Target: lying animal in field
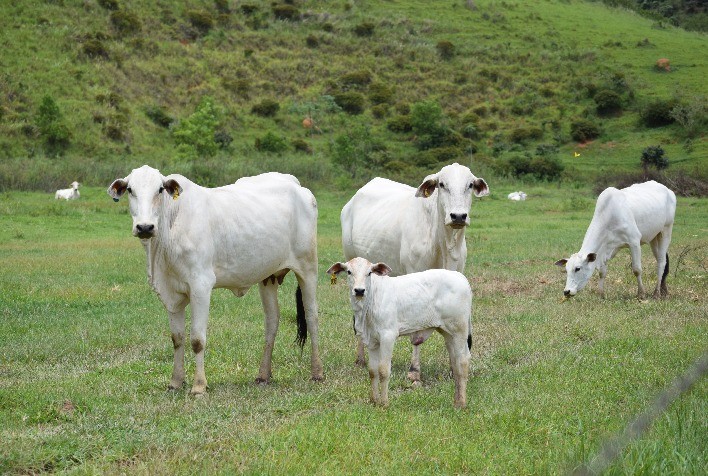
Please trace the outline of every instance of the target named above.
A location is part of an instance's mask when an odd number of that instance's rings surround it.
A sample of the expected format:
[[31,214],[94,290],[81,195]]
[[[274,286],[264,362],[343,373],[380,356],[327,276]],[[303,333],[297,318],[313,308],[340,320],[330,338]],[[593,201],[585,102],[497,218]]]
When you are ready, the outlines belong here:
[[296,295],[297,305],[298,342],[302,347],[309,331],[312,345],[311,366],[313,380],[322,380],[323,372],[318,350],[318,328],[316,299],[317,271],[316,229],[317,207],[314,196],[291,175],[268,173],[240,179],[233,184],[216,188],[204,188],[179,175],[162,176],[159,171],[148,166],[133,170],[126,178],[115,180],[106,191],[116,201],[127,192],[133,224],[132,234],[141,240],[146,252],[148,280],[167,310],[174,349],[174,367],[169,389],[182,387],[184,380],[185,307],[191,303],[191,344],[196,363],[192,394],[203,394],[208,386],[203,365],[211,294],[213,288],[227,288],[239,297],[244,295],[252,285],[257,284],[265,313],[265,346],[257,381],[267,383],[271,377],[271,358],[280,315],[277,297],[278,286],[290,270],[294,272],[299,285]]
[[522,192],[523,191],[520,191],[516,192],[512,192],[508,194],[508,199],[514,201],[525,201],[527,196],[526,193]]
[[459,272],[440,269],[435,269],[394,277],[387,276],[392,269],[384,263],[373,264],[364,258],[357,257],[345,263],[339,262],[331,266],[326,273],[333,275],[347,271],[351,305],[355,316],[355,328],[369,352],[369,373],[371,381],[371,401],[384,406],[388,405],[388,389],[394,343],[398,336],[410,336],[415,345],[421,344],[436,330],[444,337],[455,382],[454,406],[460,408],[466,407],[466,384],[468,380],[472,330],[471,323],[472,292],[467,278]]
[[665,186],[654,181],[649,181],[619,190],[611,187],[603,191],[598,198],[594,214],[585,236],[579,252],[574,254],[570,258],[558,260],[555,264],[566,268],[567,278],[564,293],[566,297],[575,296],[587,283],[596,268],[599,272],[598,290],[604,299],[605,295],[604,284],[609,260],[614,257],[620,248],[629,247],[633,272],[637,279],[638,287],[638,298],[643,299],[645,291],[642,281],[641,251],[640,246],[648,242],[657,261],[657,283],[654,293],[655,298],[668,296],[666,280],[669,270],[668,250],[671,238],[676,206],[676,195]]
[[[363,257],[372,262],[385,262],[390,266],[392,275],[397,276],[432,269],[446,269],[460,272],[464,271],[467,255],[465,232],[470,222],[469,213],[473,196],[480,197],[488,195],[489,189],[484,179],[476,177],[469,168],[456,163],[444,167],[437,173],[427,176],[417,189],[407,185],[380,178],[374,178],[357,192],[343,208],[341,213],[342,241],[345,258]],[[420,381],[420,357],[419,344],[414,343],[413,352],[408,377],[414,382]],[[357,351],[357,364],[365,365],[364,346],[360,338]]]
[[60,189],[55,192],[55,199],[74,200],[79,198],[80,194],[78,189],[80,184],[74,180],[71,185],[72,188],[66,189]]

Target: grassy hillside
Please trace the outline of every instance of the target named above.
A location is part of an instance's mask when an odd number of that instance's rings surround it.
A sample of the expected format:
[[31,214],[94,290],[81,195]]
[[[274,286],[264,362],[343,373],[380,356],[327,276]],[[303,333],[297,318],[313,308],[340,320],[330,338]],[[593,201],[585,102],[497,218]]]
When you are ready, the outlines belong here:
[[[291,172],[310,182],[347,183],[379,174],[410,181],[444,162],[473,160],[474,166],[502,176],[510,171],[503,165],[521,155],[548,157],[565,165],[565,178],[586,180],[602,172],[637,169],[642,149],[661,143],[674,166],[692,170],[708,167],[708,147],[705,137],[708,66],[705,35],[660,25],[633,12],[584,1],[451,1],[431,3],[423,0],[329,2],[312,0],[275,4],[269,2],[97,0],[19,1],[0,4],[3,21],[0,87],[0,188],[52,188],[75,180],[99,185],[143,163],[187,174],[210,185],[267,169]],[[689,119],[660,127],[649,127],[639,118],[655,100],[682,107]],[[599,138],[580,145],[571,135],[571,123],[584,118],[599,127]],[[611,111],[598,114],[596,96],[610,90],[616,103]],[[670,59],[670,71],[655,68],[658,58]],[[310,114],[318,130],[305,130],[302,123]],[[269,111],[263,101],[277,102],[277,112]],[[441,107],[421,111],[421,104]]]

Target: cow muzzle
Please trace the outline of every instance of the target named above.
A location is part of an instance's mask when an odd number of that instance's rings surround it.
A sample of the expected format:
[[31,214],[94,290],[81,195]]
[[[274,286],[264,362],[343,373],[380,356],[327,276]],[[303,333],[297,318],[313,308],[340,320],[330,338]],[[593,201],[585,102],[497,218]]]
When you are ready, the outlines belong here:
[[133,231],[134,236],[143,239],[147,239],[151,238],[155,235],[156,229],[154,224],[136,224],[136,225]]
[[459,229],[463,228],[468,225],[467,221],[467,217],[468,217],[467,213],[450,213],[450,219],[449,226],[455,229]]
[[365,289],[363,288],[355,288],[353,289],[354,295],[357,299],[361,299],[364,297],[365,293]]
[[567,289],[565,290],[564,291],[564,296],[569,298],[575,296],[576,292],[568,289]]

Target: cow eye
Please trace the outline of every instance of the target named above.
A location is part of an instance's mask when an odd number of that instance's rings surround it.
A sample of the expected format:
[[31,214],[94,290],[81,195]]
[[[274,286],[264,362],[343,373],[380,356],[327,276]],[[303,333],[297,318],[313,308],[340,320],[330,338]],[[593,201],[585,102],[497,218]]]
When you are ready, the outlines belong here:
[[440,188],[444,189],[445,187],[444,183],[440,182],[439,185]]
[[165,190],[164,187],[160,187],[158,193],[159,194],[160,194]]
[[352,274],[350,270],[347,270],[347,274],[350,275]]
[[131,188],[129,187],[127,187],[127,192],[131,195],[133,195],[133,192]]
[[580,267],[576,267],[574,271],[577,272],[579,272],[581,268]]

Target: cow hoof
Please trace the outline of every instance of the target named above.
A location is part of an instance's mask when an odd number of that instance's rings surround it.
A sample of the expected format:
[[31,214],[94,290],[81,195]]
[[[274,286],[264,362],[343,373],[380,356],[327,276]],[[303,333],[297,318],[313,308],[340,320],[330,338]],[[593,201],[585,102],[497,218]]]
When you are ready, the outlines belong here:
[[325,380],[324,376],[322,375],[318,375],[316,376],[312,376],[311,380],[315,382],[321,382]]
[[264,379],[260,377],[258,377],[255,379],[255,383],[259,385],[264,386],[269,384],[269,379]]
[[357,358],[355,362],[355,366],[356,366],[364,368],[368,365],[367,364],[365,359]]
[[454,408],[459,409],[465,409],[466,407],[466,402],[456,401],[454,404]]
[[206,389],[197,389],[193,388],[190,392],[190,396],[191,395],[195,397],[201,397],[205,396],[206,392]]
[[407,374],[407,378],[413,382],[419,381],[421,380],[420,375],[420,371],[418,370],[410,370]]
[[183,388],[183,383],[181,384],[174,383],[170,383],[167,388],[169,392],[170,391],[176,391],[181,390],[182,386]]
[[423,386],[422,381],[419,379],[415,379],[417,380],[412,380],[411,385],[412,388],[419,388]]

